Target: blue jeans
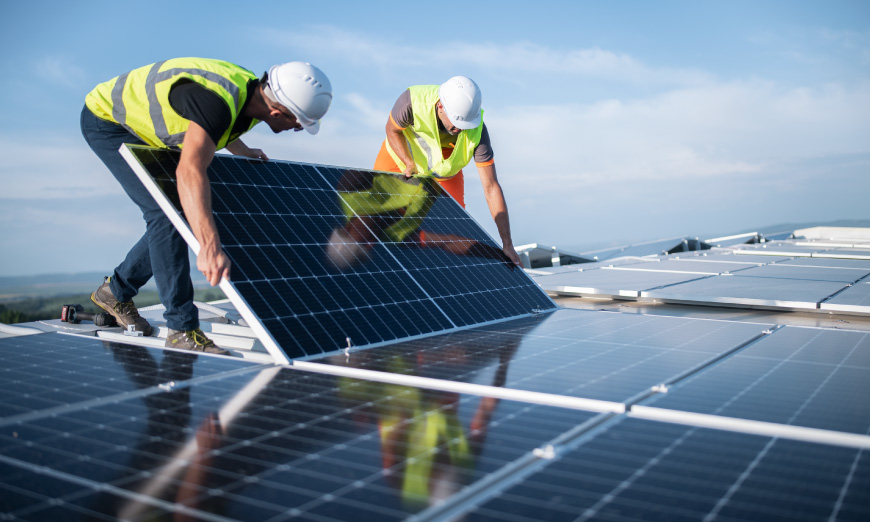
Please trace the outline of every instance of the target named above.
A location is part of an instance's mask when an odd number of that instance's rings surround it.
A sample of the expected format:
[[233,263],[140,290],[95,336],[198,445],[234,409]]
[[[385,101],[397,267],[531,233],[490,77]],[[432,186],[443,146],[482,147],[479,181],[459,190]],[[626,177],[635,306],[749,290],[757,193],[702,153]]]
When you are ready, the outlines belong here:
[[141,209],[146,225],[146,232],[132,248],[122,263],[115,268],[110,284],[113,295],[120,302],[130,301],[144,284],[154,277],[161,301],[166,309],[164,315],[168,328],[176,330],[191,330],[199,327],[198,313],[193,301],[193,287],[191,279],[187,245],[135,173],[119,153],[120,146],[125,143],[144,145],[139,138],[118,124],[97,118],[85,105],[81,115],[81,128],[83,136],[90,147],[108,168],[134,203]]

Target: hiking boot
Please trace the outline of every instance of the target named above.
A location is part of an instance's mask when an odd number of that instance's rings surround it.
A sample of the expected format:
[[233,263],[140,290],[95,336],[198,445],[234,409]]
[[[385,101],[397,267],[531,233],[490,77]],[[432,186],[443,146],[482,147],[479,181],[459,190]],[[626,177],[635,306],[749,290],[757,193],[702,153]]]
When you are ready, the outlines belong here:
[[151,325],[145,319],[140,316],[136,307],[132,301],[120,302],[114,297],[109,285],[111,277],[106,277],[103,284],[91,295],[92,302],[105,311],[114,317],[118,324],[126,330],[133,324],[135,330],[141,332],[146,336],[150,336],[152,329]]
[[209,353],[223,355],[231,355],[231,352],[220,348],[199,329],[187,331],[179,331],[170,329],[166,338],[165,347]]

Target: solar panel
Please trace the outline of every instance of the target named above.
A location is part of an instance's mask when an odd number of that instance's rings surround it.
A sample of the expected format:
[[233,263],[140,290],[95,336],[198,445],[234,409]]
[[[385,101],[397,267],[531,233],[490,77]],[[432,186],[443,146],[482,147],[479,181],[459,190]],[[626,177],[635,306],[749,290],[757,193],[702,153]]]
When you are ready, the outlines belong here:
[[541,317],[523,319],[369,349],[354,353],[313,360],[313,363],[431,378],[525,391],[608,401],[626,402],[713,360],[759,337],[773,325],[690,319],[674,317],[600,313],[578,310],[564,309]]
[[690,521],[803,520],[866,520],[870,515],[870,496],[867,479],[870,474],[870,460],[866,451],[856,449],[657,423],[628,418],[593,437],[584,440],[523,481],[503,491],[465,516],[464,520],[522,522],[541,520],[566,521],[606,520],[615,521],[644,520]]
[[766,264],[771,263],[777,263],[794,258],[791,256],[761,255],[762,254],[750,251],[736,251],[732,253],[716,252],[714,253],[706,252],[694,255],[690,254],[680,254],[680,258],[702,261],[721,261],[741,263]]
[[245,362],[229,361],[216,357],[203,356],[198,358],[189,354],[135,346],[131,347],[90,337],[49,333],[0,339],[0,373],[3,385],[0,389],[0,425],[6,425],[48,411],[63,411],[67,407],[86,401],[98,401],[104,397],[119,394],[136,394],[140,390],[170,381],[178,383],[194,378],[218,374],[231,369],[254,366]]
[[742,277],[764,277],[839,282],[852,283],[868,275],[870,271],[852,268],[822,267],[781,264],[772,264],[743,270],[736,274]]
[[824,310],[861,314],[870,314],[870,282],[861,282],[850,287],[826,301],[820,304],[820,308]]
[[0,510],[8,516],[34,520],[89,518],[137,520],[185,514],[194,518],[232,520],[269,520],[275,518],[402,520],[488,476],[594,416],[590,413],[302,372],[288,368],[272,367],[257,371],[199,380],[182,389],[158,388],[145,398],[118,396],[118,400],[77,408],[51,417],[22,422],[0,433]]
[[651,403],[657,407],[860,434],[870,433],[870,403],[854,398],[870,396],[870,333],[786,326],[761,339],[744,350],[696,375]]
[[[555,305],[522,270],[512,266],[496,244],[456,202],[431,180],[405,180],[400,176],[372,171],[277,161],[262,162],[218,154],[208,169],[215,220],[225,251],[233,263],[231,280],[220,285],[277,361],[338,350],[351,345],[364,346],[554,309]],[[181,216],[175,181],[178,152],[126,145],[121,152],[196,253],[199,245]]]
[[870,270],[870,261],[866,260],[841,259],[835,258],[823,258],[813,257],[811,258],[799,258],[782,262],[781,264],[786,265],[813,266],[824,267],[847,268],[863,269]]
[[710,277],[702,280],[686,282],[664,288],[641,292],[642,297],[684,302],[736,305],[791,309],[817,309],[822,301],[846,288],[846,283],[759,277],[742,277],[738,274],[732,275],[723,275]]
[[594,270],[538,276],[534,280],[545,290],[565,295],[581,295],[639,297],[643,291],[665,286],[712,276],[704,274],[657,272],[641,270],[630,270],[628,266],[611,269],[605,268]]

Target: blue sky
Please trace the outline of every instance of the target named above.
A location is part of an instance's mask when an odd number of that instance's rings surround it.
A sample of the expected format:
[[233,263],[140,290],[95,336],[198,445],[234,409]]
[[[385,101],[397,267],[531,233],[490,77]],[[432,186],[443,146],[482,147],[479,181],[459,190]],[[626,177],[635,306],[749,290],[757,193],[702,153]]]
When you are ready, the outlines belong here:
[[[264,149],[272,158],[370,168],[383,138],[385,119],[396,97],[409,85],[439,83],[458,73],[474,78],[481,87],[499,175],[509,205],[515,245],[536,242],[577,250],[681,235],[711,237],[781,223],[870,218],[870,1],[473,2],[451,10],[450,5],[409,2],[251,2],[152,1],[145,3],[114,1],[68,2],[4,2],[0,31],[5,74],[0,80],[3,117],[0,121],[0,276],[104,270],[109,273],[144,230],[139,213],[83,141],[77,124],[85,95],[94,85],[136,67],[178,55],[227,59],[259,73],[275,63],[301,59],[319,65],[331,78],[336,97],[317,137],[302,133],[273,135],[264,126],[247,135],[246,143]],[[466,169],[468,210],[495,236],[474,166]]]

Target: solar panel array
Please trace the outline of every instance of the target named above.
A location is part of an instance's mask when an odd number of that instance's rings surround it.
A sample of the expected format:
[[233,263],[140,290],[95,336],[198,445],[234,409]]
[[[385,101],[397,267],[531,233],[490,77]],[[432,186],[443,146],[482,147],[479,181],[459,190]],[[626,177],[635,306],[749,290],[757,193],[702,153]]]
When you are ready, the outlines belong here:
[[851,250],[822,245],[808,244],[793,241],[778,241],[763,245],[742,246],[741,249],[689,254],[684,253],[656,258],[629,258],[600,263],[576,265],[532,271],[536,280],[546,291],[562,295],[631,298],[669,302],[792,310],[825,310],[870,315],[870,293],[866,288],[870,282],[870,257],[857,255]]
[[[144,520],[186,516],[207,520],[451,520],[754,520],[865,520],[870,511],[870,411],[863,398],[870,393],[870,333],[566,309],[352,352],[288,368],[230,358],[103,342],[95,338],[51,333],[0,339],[6,405],[0,423],[0,512],[8,520]],[[580,399],[612,401],[623,409],[585,410]],[[360,372],[358,376],[333,375],[333,370]]]
[[[358,520],[870,520],[870,397],[870,332],[553,308],[552,302],[520,271],[508,267],[489,238],[436,187],[369,172],[317,166],[218,158],[211,172],[216,220],[234,264],[234,282],[222,287],[284,357],[309,354],[291,366],[109,342],[94,337],[48,333],[0,339],[3,388],[0,415],[0,518],[8,520]],[[156,173],[154,191],[169,216],[182,225],[172,194],[175,155],[141,148],[134,163]],[[796,281],[800,279],[703,275],[700,280]],[[336,353],[344,334],[360,346]],[[802,273],[813,266],[798,263],[779,269]],[[649,269],[636,273],[672,276],[676,271]],[[739,271],[748,270],[764,263],[744,263]]]
[[[498,246],[464,210],[432,180],[405,180],[400,176],[372,171],[275,161],[265,162],[218,155],[208,168],[215,222],[225,251],[233,263],[231,281],[221,286],[270,351],[283,362],[297,357],[333,351],[352,345],[363,346],[554,309],[555,305],[522,270],[511,265]],[[199,246],[180,214],[181,210],[174,179],[179,152],[127,145],[121,151],[195,252]]]

